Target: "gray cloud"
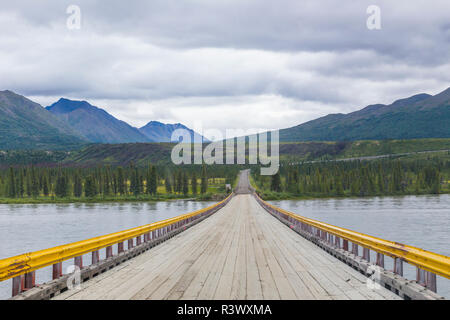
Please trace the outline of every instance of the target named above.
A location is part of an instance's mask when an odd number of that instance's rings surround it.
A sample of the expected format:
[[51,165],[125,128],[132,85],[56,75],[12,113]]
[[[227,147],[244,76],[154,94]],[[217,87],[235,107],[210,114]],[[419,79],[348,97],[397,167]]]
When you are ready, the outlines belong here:
[[[44,105],[61,96],[92,101],[119,117],[136,125],[152,120],[193,122],[193,115],[223,128],[239,126],[256,126],[255,119],[259,121],[259,127],[286,127],[332,112],[348,112],[372,103],[389,103],[396,99],[420,92],[436,93],[449,86],[450,54],[450,4],[447,0],[425,1],[340,1],[335,0],[281,1],[251,0],[229,1],[159,1],[77,1],[82,13],[82,29],[73,31],[66,29],[66,9],[73,1],[55,1],[42,3],[21,1],[3,3],[0,17],[0,88],[13,90],[32,97]],[[372,3],[381,7],[382,30],[371,31],[366,28],[366,9]],[[238,119],[229,109],[244,115]]]

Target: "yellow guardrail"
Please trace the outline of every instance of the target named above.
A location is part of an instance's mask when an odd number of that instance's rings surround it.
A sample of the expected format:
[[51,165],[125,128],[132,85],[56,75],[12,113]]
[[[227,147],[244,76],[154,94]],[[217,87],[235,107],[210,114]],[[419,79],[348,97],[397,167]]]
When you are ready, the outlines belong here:
[[256,194],[254,195],[265,205],[287,216],[306,224],[329,233],[346,240],[385,255],[395,258],[399,258],[419,268],[450,279],[450,257],[428,251],[415,247],[406,245],[396,242],[386,240],[368,235],[332,225],[304,217],[277,207],[263,200]]
[[209,207],[175,217],[150,224],[114,233],[51,248],[23,254],[0,260],[0,281],[3,281],[48,266],[91,252],[137,237],[150,232],[192,217],[196,216],[219,206],[230,199],[231,193],[227,198]]

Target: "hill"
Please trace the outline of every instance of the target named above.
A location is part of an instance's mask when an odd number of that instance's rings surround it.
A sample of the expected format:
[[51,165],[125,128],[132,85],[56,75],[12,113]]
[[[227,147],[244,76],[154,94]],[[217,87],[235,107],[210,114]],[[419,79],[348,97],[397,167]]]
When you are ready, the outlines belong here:
[[47,110],[78,132],[89,141],[96,143],[116,143],[139,142],[148,142],[152,141],[139,131],[138,129],[131,126],[125,122],[117,119],[104,110],[94,106],[85,101],[76,101],[62,98],[50,106],[46,107]]
[[194,140],[207,142],[208,140],[192,130],[182,124],[178,123],[174,124],[166,124],[156,121],[151,121],[139,129],[143,134],[147,136],[151,141],[158,142],[178,142],[171,139],[171,137],[173,132],[178,129],[183,129],[189,132],[191,137],[191,141],[195,141]]
[[40,105],[26,98],[11,91],[7,90],[5,91],[0,91],[0,149],[5,150],[11,149],[24,150],[38,149],[47,150],[70,149],[77,148],[81,145],[87,143],[86,139],[67,126],[65,123],[54,116]]
[[378,104],[368,106],[358,111],[347,114],[331,114],[305,123],[297,126],[280,130],[280,141],[292,142],[297,141],[335,141],[401,139],[434,138],[450,138],[450,87],[448,89],[434,96],[426,94],[420,94],[404,99],[400,99],[389,105]]

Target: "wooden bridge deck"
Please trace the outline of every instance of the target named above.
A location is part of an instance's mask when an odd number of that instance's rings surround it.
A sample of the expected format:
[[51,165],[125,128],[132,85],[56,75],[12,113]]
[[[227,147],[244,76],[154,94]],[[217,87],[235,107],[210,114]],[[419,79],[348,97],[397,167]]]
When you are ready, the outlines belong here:
[[141,255],[122,264],[82,284],[82,290],[69,290],[53,299],[401,299],[393,293],[383,288],[375,290],[367,289],[365,277],[300,236],[266,212],[250,194],[241,194],[235,196],[228,205],[207,219]]

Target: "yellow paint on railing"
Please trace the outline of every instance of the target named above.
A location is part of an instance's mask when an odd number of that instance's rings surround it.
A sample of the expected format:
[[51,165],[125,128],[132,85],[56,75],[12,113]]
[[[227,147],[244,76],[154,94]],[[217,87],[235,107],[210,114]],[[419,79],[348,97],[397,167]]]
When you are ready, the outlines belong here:
[[0,260],[0,281],[2,281],[51,265],[91,252],[137,237],[152,231],[198,215],[215,208],[229,199],[232,195],[230,194],[227,198],[211,206],[193,212],[146,225],[114,233],[51,248],[24,254]]
[[256,194],[260,201],[271,208],[284,214],[294,219],[309,225],[327,232],[336,236],[350,241],[364,247],[394,258],[400,258],[412,265],[433,273],[450,279],[450,257],[428,251],[415,247],[406,245],[396,242],[386,240],[361,233],[332,225],[304,217],[277,207],[263,200]]

